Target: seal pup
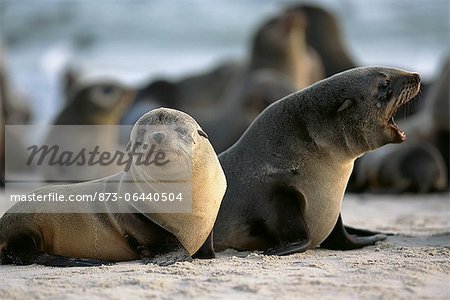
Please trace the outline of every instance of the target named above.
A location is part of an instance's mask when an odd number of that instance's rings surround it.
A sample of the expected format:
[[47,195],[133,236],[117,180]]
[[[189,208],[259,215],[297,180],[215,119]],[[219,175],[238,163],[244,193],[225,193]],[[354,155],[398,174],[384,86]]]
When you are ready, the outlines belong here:
[[396,110],[419,92],[420,78],[418,74],[397,69],[381,67],[364,67],[353,69],[333,76],[275,102],[264,110],[249,127],[237,143],[221,154],[219,158],[227,178],[228,185],[214,229],[215,249],[264,250],[264,254],[285,255],[303,251],[319,246],[324,248],[345,250],[363,247],[384,239],[386,235],[344,226],[340,212],[345,189],[356,158],[367,152],[389,143],[400,143],[406,140],[406,135],[391,119]]
[[[134,126],[130,138],[130,143],[137,145],[137,152],[146,152],[143,142],[148,142],[165,151],[170,162],[157,172],[155,166],[133,164],[129,170],[99,180],[69,185],[46,186],[33,191],[37,195],[46,195],[53,192],[68,197],[72,195],[93,195],[97,193],[116,193],[128,190],[127,186],[136,191],[144,188],[146,192],[153,190],[152,182],[159,181],[163,183],[169,178],[175,181],[174,174],[183,175],[185,180],[192,188],[192,209],[190,213],[160,213],[143,205],[132,205],[125,201],[107,202],[96,201],[82,203],[20,202],[13,206],[0,220],[0,263],[24,265],[35,263],[50,266],[93,266],[108,262],[132,260],[142,258],[144,262],[165,265],[184,260],[190,260],[207,238],[212,252],[212,230],[226,186],[225,177],[215,152],[208,140],[207,136],[193,118],[182,112],[170,109],[161,108],[149,112],[141,117]],[[82,204],[83,213],[72,213],[81,209]],[[54,213],[39,213],[43,211],[58,212]],[[157,178],[151,175],[159,172]],[[185,168],[187,161],[190,168]]]

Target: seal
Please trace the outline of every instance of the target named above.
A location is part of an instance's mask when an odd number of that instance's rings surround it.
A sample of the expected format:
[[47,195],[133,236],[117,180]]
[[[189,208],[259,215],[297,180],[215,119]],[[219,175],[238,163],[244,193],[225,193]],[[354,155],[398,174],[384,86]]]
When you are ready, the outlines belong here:
[[159,203],[146,208],[147,202],[135,205],[125,201],[107,202],[96,201],[83,203],[83,213],[72,213],[81,207],[79,203],[50,203],[24,202],[16,203],[0,220],[0,256],[2,264],[14,264],[25,265],[35,263],[50,266],[92,266],[110,262],[132,260],[142,258],[144,263],[154,263],[165,265],[184,260],[190,260],[204,242],[209,240],[209,252],[213,252],[212,245],[212,230],[226,186],[225,176],[215,153],[204,132],[193,118],[182,112],[170,109],[161,108],[149,112],[141,117],[134,126],[130,138],[130,143],[137,153],[147,153],[146,143],[153,143],[160,150],[164,150],[170,163],[158,168],[154,165],[141,165],[134,163],[129,170],[99,180],[69,185],[48,186],[34,190],[33,195],[63,195],[67,198],[71,195],[93,195],[99,193],[122,193],[126,191],[141,191],[146,193],[160,191],[155,187],[155,183],[175,182],[179,179],[192,187],[192,200],[190,213],[169,212],[161,213],[157,210]]
[[308,23],[306,30],[306,38],[307,44],[317,51],[323,64],[325,76],[328,77],[340,72],[353,68],[357,66],[353,59],[346,48],[341,28],[337,19],[332,13],[319,6],[304,4],[299,4],[287,8],[286,13],[296,12],[305,15]]
[[315,82],[324,78],[324,72],[322,62],[319,56],[315,50],[307,44],[306,33],[308,27],[306,18],[304,14],[298,11],[288,11],[288,12],[280,14],[270,19],[260,27],[253,37],[249,69],[252,71],[264,68],[272,69],[285,74],[290,78],[298,89],[304,88]]
[[412,117],[403,121],[401,125],[410,132],[410,137],[411,141],[423,142],[426,141],[433,144],[439,151],[444,158],[447,169],[447,177],[450,177],[450,161],[449,157],[450,153],[450,121],[449,117],[450,105],[450,92],[448,88],[448,82],[450,82],[450,56],[448,56],[436,81],[430,85],[424,104],[424,108]]
[[[316,51],[323,66],[324,77],[328,77],[340,72],[359,66],[348,50],[345,40],[345,32],[342,30],[339,18],[334,12],[312,4],[297,4],[286,8],[286,13],[296,12],[304,15],[308,25],[306,28],[306,42],[308,46]],[[404,118],[416,113],[421,105],[415,105],[418,100],[416,97],[400,108],[396,115],[396,119]],[[421,95],[423,95],[427,85],[421,82]],[[304,45],[300,43],[300,52],[303,52]]]
[[448,179],[450,175],[449,152],[449,123],[449,106],[450,100],[448,86],[450,79],[450,61],[448,61],[435,82],[429,86],[429,90],[422,104],[421,110],[411,117],[400,122],[401,127],[408,131],[409,142],[392,148],[385,148],[360,158],[356,161],[354,173],[351,179],[348,190],[352,192],[362,192],[366,191],[399,193],[404,191],[422,193],[448,191]]
[[269,69],[260,69],[251,73],[243,83],[237,95],[224,103],[223,102],[216,111],[221,113],[217,115],[209,115],[204,118],[198,118],[198,121],[207,132],[212,132],[215,134],[210,136],[210,140],[216,151],[219,153],[224,151],[237,141],[242,134],[256,117],[269,105],[296,90],[295,86],[289,78],[282,73]]
[[93,81],[85,82],[78,82],[71,90],[67,104],[54,120],[54,125],[117,125],[134,98],[134,91],[131,89],[114,80],[105,78],[99,79]]
[[424,193],[444,191],[447,189],[447,175],[445,162],[441,154],[433,144],[424,141],[420,143],[414,142],[405,143],[399,146],[395,145],[387,145],[376,151],[368,153],[355,162],[353,177],[353,184],[347,186],[347,191],[354,192],[399,193]]
[[[237,103],[236,98],[240,93],[243,84],[251,77],[253,72],[263,69],[271,69],[288,77],[299,90],[325,77],[321,60],[315,49],[306,44],[306,29],[307,25],[303,13],[294,12],[277,14],[259,26],[254,32],[250,42],[250,56],[247,62],[228,60],[220,63],[212,69],[204,73],[191,75],[175,83],[171,93],[176,95],[176,101],[170,98],[156,98],[155,100],[164,105],[185,111],[197,118],[202,118],[209,115],[220,115],[222,106],[229,102]],[[236,114],[241,113],[236,106]]]
[[[117,125],[133,101],[135,94],[134,90],[111,78],[92,79],[78,80],[71,90],[70,99],[66,101],[66,105],[54,120],[54,125]],[[46,145],[58,145],[62,150],[66,147],[73,150],[73,135],[82,134],[84,138],[77,140],[79,148],[93,149],[97,145],[104,151],[112,152],[116,150],[120,143],[120,133],[117,126],[91,126],[84,129],[80,127],[72,127],[52,126],[47,134],[45,142]],[[68,183],[98,179],[122,171],[121,167],[115,164],[94,168],[87,168],[83,166],[46,166],[42,168],[44,177],[49,181],[57,180]],[[127,142],[126,136],[123,144]]]
[[355,159],[365,153],[389,143],[400,143],[406,140],[406,135],[391,119],[396,110],[419,92],[420,78],[418,74],[397,69],[381,67],[361,67],[340,73],[284,98],[267,107],[253,122],[236,144],[221,154],[219,158],[227,178],[228,187],[222,203],[214,229],[215,249],[220,250],[231,248],[242,250],[264,250],[266,254],[283,255],[304,251],[319,246],[324,248],[345,250],[363,247],[384,239],[386,235],[360,229],[351,228],[343,225],[340,211],[345,190]]

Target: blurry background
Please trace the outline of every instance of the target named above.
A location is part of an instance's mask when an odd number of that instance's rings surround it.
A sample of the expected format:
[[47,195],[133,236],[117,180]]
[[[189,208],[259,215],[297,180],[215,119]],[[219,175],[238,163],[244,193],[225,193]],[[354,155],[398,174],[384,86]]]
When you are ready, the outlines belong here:
[[[59,77],[69,64],[91,73],[112,74],[127,83],[138,85],[150,81],[156,75],[174,79],[210,68],[224,59],[245,59],[249,54],[249,45],[253,32],[272,14],[291,4],[303,1],[254,0],[244,1],[207,1],[203,0],[173,1],[154,0],[146,1],[28,1],[0,0],[0,27],[2,47],[5,55],[5,62],[11,86],[18,91],[31,103],[33,112],[32,123],[49,123],[63,106]],[[340,22],[349,52],[359,65],[379,64],[398,67],[419,72],[424,80],[432,79],[440,69],[440,65],[449,51],[449,0],[375,0],[371,1],[349,0],[321,0],[308,2],[323,6],[335,14]]]

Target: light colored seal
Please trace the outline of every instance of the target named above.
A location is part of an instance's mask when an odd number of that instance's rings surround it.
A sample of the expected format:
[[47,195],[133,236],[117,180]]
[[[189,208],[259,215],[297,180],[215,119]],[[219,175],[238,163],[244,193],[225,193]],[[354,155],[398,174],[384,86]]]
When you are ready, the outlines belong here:
[[236,144],[221,154],[219,158],[227,178],[228,185],[214,229],[215,248],[219,250],[230,248],[241,250],[265,250],[267,254],[284,255],[307,250],[318,246],[335,249],[351,249],[363,247],[384,239],[385,235],[343,226],[340,213],[344,192],[356,158],[388,143],[400,143],[406,140],[406,135],[393,121],[392,116],[401,105],[407,102],[418,93],[420,85],[420,75],[397,69],[380,67],[365,67],[350,70],[321,81],[303,90],[290,95],[269,106],[257,117]]
[[[135,125],[130,138],[131,144],[136,145],[136,153],[146,154],[145,145],[152,142],[156,150],[163,150],[170,162],[158,169],[155,165],[143,165],[133,164],[129,170],[99,180],[69,185],[47,186],[33,191],[37,195],[47,195],[52,192],[67,197],[71,195],[92,195],[100,193],[117,193],[125,196],[125,192],[161,192],[161,188],[155,188],[155,183],[176,182],[181,179],[192,187],[192,208],[190,213],[158,213],[158,202],[149,208],[146,203],[134,204],[125,201],[109,202],[96,201],[83,203],[84,208],[93,213],[32,213],[44,209],[51,212],[60,209],[64,206],[64,210],[76,211],[83,204],[21,202],[13,206],[0,220],[0,247],[2,264],[30,264],[35,263],[52,266],[89,266],[96,265],[109,261],[122,261],[142,258],[147,262],[165,265],[190,258],[208,238],[210,250],[212,252],[212,239],[211,232],[227,185],[222,169],[215,153],[205,134],[193,118],[182,112],[170,109],[161,108],[149,112],[141,117]],[[142,129],[142,125],[153,125],[148,129]]]

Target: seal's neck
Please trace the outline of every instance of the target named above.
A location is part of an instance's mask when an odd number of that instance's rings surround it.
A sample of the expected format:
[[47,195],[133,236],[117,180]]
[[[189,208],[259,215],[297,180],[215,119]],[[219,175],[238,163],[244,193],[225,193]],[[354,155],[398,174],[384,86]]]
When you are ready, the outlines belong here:
[[298,139],[304,143],[306,141],[314,147],[316,152],[322,155],[329,155],[343,163],[353,161],[364,153],[366,146],[360,143],[359,139],[362,138],[359,135],[349,131],[349,124],[346,124],[346,120],[337,118],[337,104],[333,102],[335,98],[331,95],[322,95],[321,91],[326,83],[324,81],[317,91],[314,87],[306,89],[299,93],[290,96],[284,99],[280,106],[280,112],[284,115],[289,115],[293,121],[290,126],[296,130],[290,130],[290,134],[298,135]]

